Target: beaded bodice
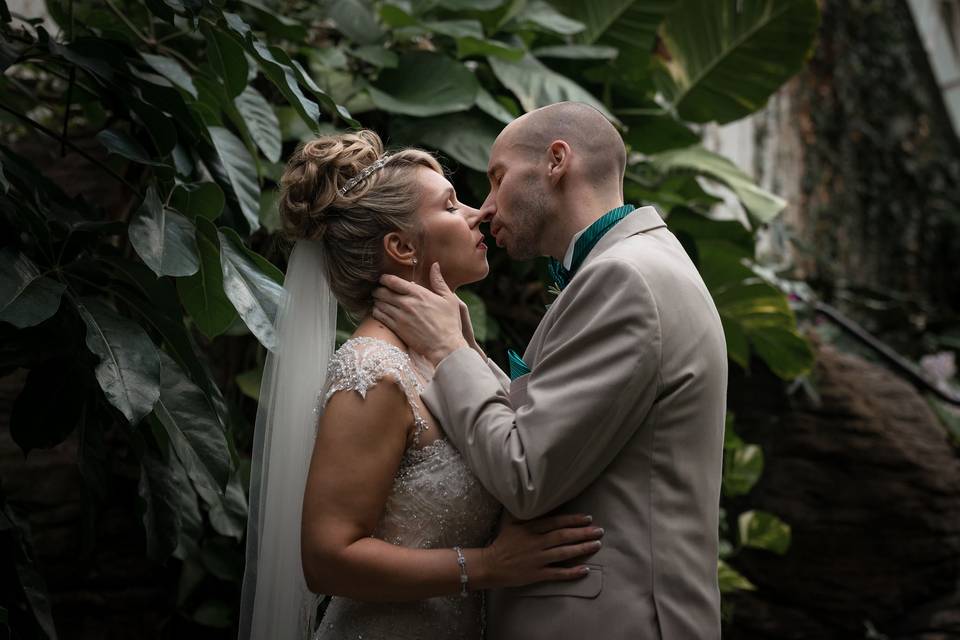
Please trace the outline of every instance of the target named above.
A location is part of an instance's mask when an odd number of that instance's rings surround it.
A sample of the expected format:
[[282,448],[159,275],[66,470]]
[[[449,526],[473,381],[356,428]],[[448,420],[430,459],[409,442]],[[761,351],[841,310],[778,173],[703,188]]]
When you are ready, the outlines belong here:
[[[320,409],[339,391],[356,391],[364,397],[370,388],[385,380],[398,385],[405,395],[414,417],[413,442],[405,451],[374,536],[396,545],[414,548],[478,547],[487,543],[501,507],[485,490],[466,465],[459,453],[445,437],[438,437],[421,447],[421,434],[429,429],[420,395],[432,374],[426,366],[415,367],[410,357],[396,346],[375,338],[357,337],[349,340],[334,354],[328,369],[326,385],[319,398]],[[401,638],[481,638],[482,618],[480,594],[472,593],[467,599],[456,596],[435,598],[409,603],[367,603],[334,597],[326,612],[314,640]],[[450,549],[450,562],[456,564],[456,554]]]

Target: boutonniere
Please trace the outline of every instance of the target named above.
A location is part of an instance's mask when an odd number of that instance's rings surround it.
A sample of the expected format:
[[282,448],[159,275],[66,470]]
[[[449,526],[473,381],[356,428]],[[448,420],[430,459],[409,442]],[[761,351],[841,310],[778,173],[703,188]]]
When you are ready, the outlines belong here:
[[551,296],[550,302],[545,305],[545,309],[549,309],[553,303],[560,294],[561,290],[556,283],[552,283],[547,286],[546,293]]

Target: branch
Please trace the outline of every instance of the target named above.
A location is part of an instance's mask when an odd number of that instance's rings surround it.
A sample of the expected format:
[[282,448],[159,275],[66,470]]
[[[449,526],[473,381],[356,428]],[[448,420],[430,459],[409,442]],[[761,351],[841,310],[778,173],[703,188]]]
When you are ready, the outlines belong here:
[[138,188],[133,185],[107,165],[93,157],[81,148],[69,141],[62,138],[55,132],[25,115],[18,112],[0,103],[0,109],[10,114],[53,139],[67,146],[93,164],[102,169],[111,176],[123,184],[135,194],[142,198],[143,197]]

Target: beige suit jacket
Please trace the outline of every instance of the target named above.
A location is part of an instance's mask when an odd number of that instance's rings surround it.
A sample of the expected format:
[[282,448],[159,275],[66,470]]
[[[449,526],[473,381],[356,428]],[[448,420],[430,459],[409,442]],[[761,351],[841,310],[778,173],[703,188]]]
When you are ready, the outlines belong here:
[[423,399],[486,488],[517,518],[529,519],[553,513],[589,513],[605,531],[602,549],[584,561],[592,568],[588,577],[572,582],[553,582],[493,591],[488,598],[488,637],[493,640],[628,639],[715,639],[720,637],[720,599],[717,581],[718,519],[728,364],[723,330],[715,305],[693,263],[653,207],[641,207],[613,227],[592,250],[570,283],[550,306],[523,356],[533,372],[511,382],[500,370],[466,347],[441,361]]

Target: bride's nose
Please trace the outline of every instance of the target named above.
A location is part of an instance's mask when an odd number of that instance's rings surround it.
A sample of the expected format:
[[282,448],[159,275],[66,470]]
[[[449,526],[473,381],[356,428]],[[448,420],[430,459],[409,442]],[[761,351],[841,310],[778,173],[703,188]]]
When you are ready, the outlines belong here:
[[475,209],[469,206],[465,217],[470,228],[474,228],[484,221],[485,217],[483,209]]

